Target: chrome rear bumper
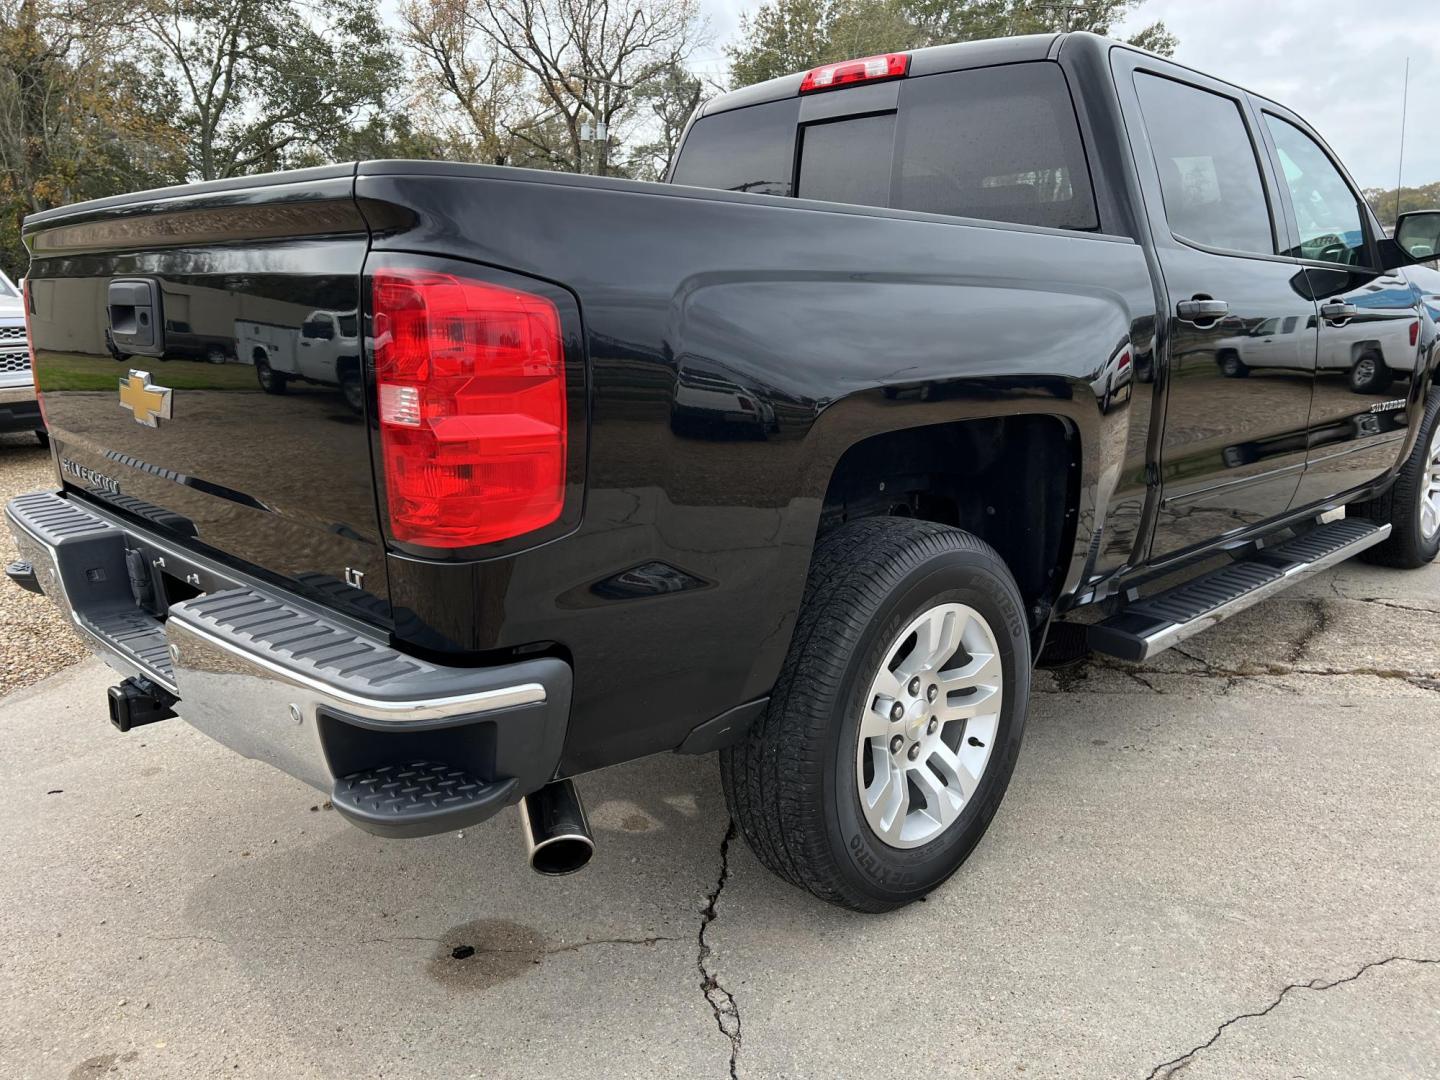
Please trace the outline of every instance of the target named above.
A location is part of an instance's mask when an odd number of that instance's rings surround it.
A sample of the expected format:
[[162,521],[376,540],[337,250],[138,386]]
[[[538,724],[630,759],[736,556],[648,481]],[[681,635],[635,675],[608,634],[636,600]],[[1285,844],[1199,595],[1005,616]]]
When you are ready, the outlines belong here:
[[[74,498],[42,493],[18,497],[5,506],[8,523],[43,592],[63,611],[94,652],[122,674],[150,680],[179,698],[178,715],[211,737],[247,757],[263,760],[333,796],[340,781],[348,791],[372,772],[427,762],[463,774],[471,790],[458,816],[432,812],[419,832],[415,813],[401,822],[358,810],[351,820],[374,832],[415,836],[480,820],[555,776],[568,722],[572,674],[566,662],[549,656],[497,667],[465,668],[442,665],[399,652],[376,632],[232,570]],[[196,584],[203,594],[169,606],[164,620],[137,605],[130,579],[138,562]]]

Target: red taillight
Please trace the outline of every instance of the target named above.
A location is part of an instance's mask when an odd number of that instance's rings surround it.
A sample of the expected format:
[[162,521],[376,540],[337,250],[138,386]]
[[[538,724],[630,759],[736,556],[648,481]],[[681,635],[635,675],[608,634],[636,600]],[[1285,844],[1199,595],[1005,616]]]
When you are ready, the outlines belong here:
[[37,405],[43,423],[48,431],[48,418],[45,412],[45,407],[38,381],[38,371],[36,353],[31,325],[31,310],[30,281],[28,275],[21,281],[23,315],[25,325],[27,346]]
[[429,270],[385,269],[374,273],[372,300],[374,354],[381,439],[391,532],[395,539],[428,547],[454,548],[494,542],[536,530],[558,519],[563,507],[567,456],[566,378],[559,312],[549,299],[512,289]]
[[893,53],[862,58],[814,68],[805,74],[800,89],[801,94],[827,90],[857,83],[902,77],[907,74],[910,57],[904,53]]
[[1413,321],[1410,326],[1409,337],[1409,343],[1412,347],[1417,346],[1419,334],[1419,321]]

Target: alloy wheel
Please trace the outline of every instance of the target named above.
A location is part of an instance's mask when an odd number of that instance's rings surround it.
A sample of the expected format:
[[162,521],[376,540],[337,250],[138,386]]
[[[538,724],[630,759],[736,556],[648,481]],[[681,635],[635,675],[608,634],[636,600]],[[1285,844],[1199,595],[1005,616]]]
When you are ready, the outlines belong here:
[[861,808],[868,824],[882,842],[895,848],[914,848],[933,841],[953,825],[973,797],[989,763],[1003,702],[1003,668],[995,633],[981,614],[967,605],[948,603],[931,607],[915,618],[892,642],[870,687],[860,724],[856,760],[856,778]]

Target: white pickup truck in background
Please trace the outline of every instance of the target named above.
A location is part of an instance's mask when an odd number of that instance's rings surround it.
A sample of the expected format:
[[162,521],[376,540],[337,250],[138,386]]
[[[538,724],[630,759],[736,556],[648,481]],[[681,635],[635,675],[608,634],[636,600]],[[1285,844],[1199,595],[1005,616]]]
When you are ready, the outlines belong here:
[[254,364],[260,386],[268,393],[281,394],[286,392],[290,380],[297,379],[340,388],[348,405],[358,413],[363,407],[363,388],[359,363],[360,349],[357,312],[317,310],[309,314],[298,327],[242,319],[235,322],[237,352],[240,359]]
[[4,272],[0,270],[0,434],[31,431],[44,443],[44,422],[39,409],[35,392],[20,291]]

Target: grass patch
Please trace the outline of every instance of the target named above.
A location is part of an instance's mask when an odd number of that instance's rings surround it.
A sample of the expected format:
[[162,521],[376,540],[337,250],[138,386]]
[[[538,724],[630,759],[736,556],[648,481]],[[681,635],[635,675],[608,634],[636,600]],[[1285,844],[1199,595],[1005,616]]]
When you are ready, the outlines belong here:
[[216,364],[187,360],[164,361],[154,357],[134,356],[120,363],[107,356],[100,357],[77,354],[48,352],[41,355],[37,380],[43,392],[71,390],[117,392],[119,382],[132,369],[148,371],[154,383],[173,389],[234,390],[255,391],[259,389],[253,365],[237,363]]

